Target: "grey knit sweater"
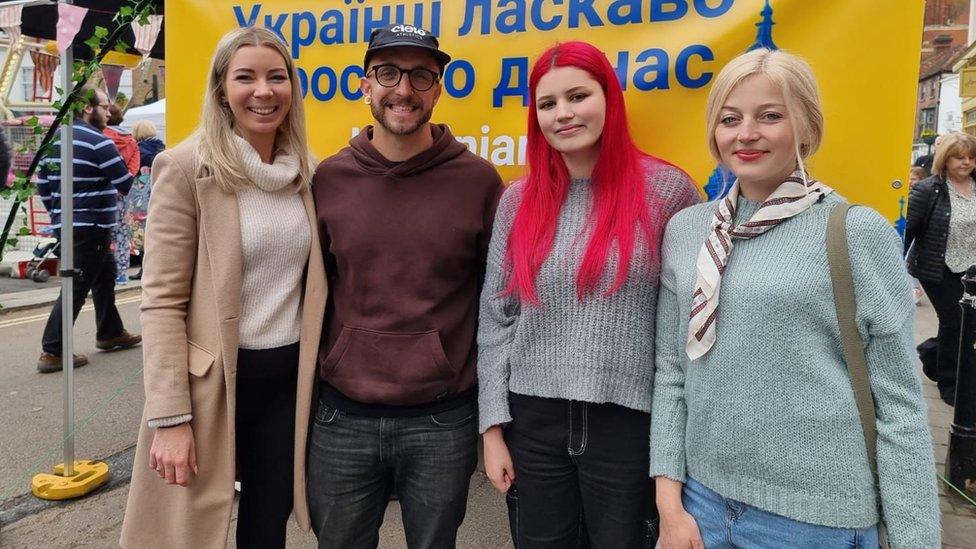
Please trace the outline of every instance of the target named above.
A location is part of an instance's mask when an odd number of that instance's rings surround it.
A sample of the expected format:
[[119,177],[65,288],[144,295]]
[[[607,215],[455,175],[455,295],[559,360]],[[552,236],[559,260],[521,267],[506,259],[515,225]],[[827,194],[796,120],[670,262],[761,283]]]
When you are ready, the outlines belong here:
[[[499,297],[508,280],[504,264],[509,233],[522,195],[522,182],[516,182],[505,191],[497,210],[488,257],[486,279],[482,293],[478,335],[479,357],[478,361],[480,424],[481,432],[494,425],[510,422],[508,399],[509,393],[601,403],[613,403],[649,413],[653,375],[654,325],[659,263],[650,265],[642,244],[635,247],[628,279],[617,293],[607,299],[601,292],[580,302],[577,298],[575,279],[590,234],[585,229],[593,198],[588,180],[574,180],[559,215],[553,248],[540,270],[535,284],[542,306],[521,306],[514,297]],[[679,170],[666,165],[655,169],[647,167],[648,197],[652,219],[662,228],[675,212],[701,200],[692,182]],[[599,289],[609,289],[616,271],[616,254],[612,254]]]
[[[844,358],[833,300],[825,242],[827,215],[840,196],[830,195],[806,211],[753,240],[737,240],[722,279],[715,346],[700,359],[689,362],[685,347],[697,256],[712,222],[713,202],[690,208],[672,218],[662,244],[661,290],[658,305],[656,371],[651,430],[651,473],[682,481],[689,475],[723,496],[800,521],[834,527],[867,527],[878,522],[876,497],[857,409]],[[897,234],[877,212],[860,206],[849,211],[847,229],[857,305],[857,326],[863,338],[877,414],[877,457],[881,502],[893,548],[928,548],[940,545],[939,512],[932,448],[913,350],[913,305]],[[739,197],[735,223],[746,221],[760,204]]]

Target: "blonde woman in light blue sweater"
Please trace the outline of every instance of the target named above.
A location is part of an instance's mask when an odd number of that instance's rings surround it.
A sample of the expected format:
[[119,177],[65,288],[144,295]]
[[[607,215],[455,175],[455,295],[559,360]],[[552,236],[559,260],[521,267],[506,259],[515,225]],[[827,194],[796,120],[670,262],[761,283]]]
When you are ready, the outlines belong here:
[[846,221],[857,311],[856,324],[862,338],[877,415],[877,485],[874,478],[845,359],[832,294],[825,239],[828,214],[843,199],[808,173],[803,162],[817,150],[824,130],[816,82],[807,63],[789,53],[759,49],[733,59],[717,77],[710,92],[707,110],[709,149],[737,178],[726,200],[690,207],[671,219],[664,238],[656,342],[656,373],[651,426],[651,475],[656,477],[662,548],[801,547],[878,547],[880,522],[886,524],[892,547],[917,548],[937,547],[940,541],[939,514],[932,449],[913,351],[913,306],[897,235],[884,218],[867,207],[852,208]]

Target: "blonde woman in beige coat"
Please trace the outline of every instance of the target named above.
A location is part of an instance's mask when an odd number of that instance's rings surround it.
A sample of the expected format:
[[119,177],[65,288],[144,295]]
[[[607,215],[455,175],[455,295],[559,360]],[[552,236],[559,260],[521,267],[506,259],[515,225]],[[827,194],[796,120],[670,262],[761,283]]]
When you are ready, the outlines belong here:
[[305,497],[305,451],[317,352],[327,294],[325,275],[309,187],[313,163],[308,153],[301,93],[293,64],[284,44],[266,28],[235,29],[221,40],[214,55],[199,128],[192,138],[157,157],[153,167],[153,196],[149,210],[141,319],[144,331],[144,369],[146,400],[121,538],[123,547],[171,547],[225,548],[237,477],[242,483],[237,532],[237,547],[284,547],[286,522],[292,509],[301,528],[310,528]]

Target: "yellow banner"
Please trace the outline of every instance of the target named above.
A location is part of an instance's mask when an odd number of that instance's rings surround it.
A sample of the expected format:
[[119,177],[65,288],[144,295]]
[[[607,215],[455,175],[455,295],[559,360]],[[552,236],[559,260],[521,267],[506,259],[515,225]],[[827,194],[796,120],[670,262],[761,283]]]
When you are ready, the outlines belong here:
[[631,126],[642,149],[684,167],[704,188],[717,169],[705,146],[704,104],[711,81],[727,60],[755,45],[775,46],[801,55],[809,61],[819,79],[826,118],[826,142],[811,163],[811,173],[855,202],[873,206],[893,221],[898,220],[909,166],[924,0],[871,0],[820,2],[805,0],[444,0],[280,0],[257,2],[226,0],[168,0],[166,17],[167,99],[167,134],[173,143],[187,136],[197,124],[210,55],[221,35],[234,27],[256,25],[273,28],[287,41],[300,70],[307,109],[311,146],[319,159],[332,155],[364,126],[374,123],[359,91],[363,55],[371,29],[393,22],[419,26],[439,36],[441,47],[455,59],[446,69],[443,92],[431,121],[446,123],[471,150],[495,163],[505,180],[515,179],[523,172],[528,68],[540,52],[557,41],[583,39],[602,47],[624,84]]

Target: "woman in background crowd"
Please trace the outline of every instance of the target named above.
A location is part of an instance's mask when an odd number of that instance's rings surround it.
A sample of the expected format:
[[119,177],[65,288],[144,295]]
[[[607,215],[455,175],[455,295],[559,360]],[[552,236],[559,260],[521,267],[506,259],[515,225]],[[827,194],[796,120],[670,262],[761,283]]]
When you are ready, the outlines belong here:
[[[976,138],[961,131],[940,136],[936,144],[932,176],[914,185],[909,194],[905,243],[909,272],[919,280],[938,316],[937,355],[934,375],[943,401],[952,406],[956,398],[956,378],[961,325],[959,304],[962,294],[961,277],[970,266],[976,264],[976,184],[973,177],[976,172]],[[966,398],[976,398],[976,395],[965,395]]]
[[915,166],[911,167],[908,182],[911,189],[915,184],[924,179],[929,176],[928,175],[925,169],[921,167]]
[[[928,177],[928,173],[924,168],[916,166],[911,167],[908,181],[909,189],[911,189],[915,184]],[[912,290],[914,303],[918,305],[924,292],[918,279],[912,277],[913,286]],[[937,377],[933,373],[932,380],[937,382]],[[927,376],[930,372],[926,372]]]
[[154,160],[157,154],[161,152],[166,148],[165,144],[158,136],[157,128],[153,122],[149,120],[139,120],[134,123],[132,134],[136,141],[140,152],[140,169],[151,169]]
[[[157,137],[157,129],[151,120],[138,120],[133,125],[132,133],[139,147],[140,167],[138,175],[132,189],[127,197],[129,206],[134,247],[141,252],[141,261],[145,260],[144,236],[145,232],[145,221],[148,210],[148,204],[151,193],[151,168],[156,155],[166,149],[163,141]],[[143,274],[141,264],[138,272],[129,277],[133,280],[139,280]]]
[[[128,282],[128,271],[130,263],[132,238],[131,219],[129,209],[130,200],[127,196],[118,194],[118,221],[115,227],[115,256],[117,271],[116,283],[122,285]],[[138,145],[130,132],[120,126],[123,120],[123,113],[121,108],[113,103],[108,106],[109,113],[108,126],[103,131],[115,144],[130,174],[135,176],[139,173],[140,159],[140,153]]]

